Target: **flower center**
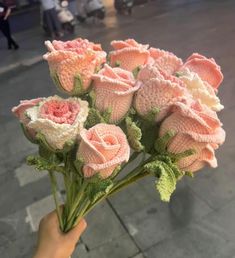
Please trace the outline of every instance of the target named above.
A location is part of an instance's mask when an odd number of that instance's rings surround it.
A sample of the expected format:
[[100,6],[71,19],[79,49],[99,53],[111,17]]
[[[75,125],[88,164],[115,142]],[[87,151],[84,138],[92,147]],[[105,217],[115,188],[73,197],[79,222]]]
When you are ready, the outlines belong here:
[[51,100],[46,102],[41,106],[40,111],[40,117],[43,118],[48,119],[56,123],[63,124],[73,124],[80,110],[80,108],[79,103],[78,103],[74,101],[56,100]]

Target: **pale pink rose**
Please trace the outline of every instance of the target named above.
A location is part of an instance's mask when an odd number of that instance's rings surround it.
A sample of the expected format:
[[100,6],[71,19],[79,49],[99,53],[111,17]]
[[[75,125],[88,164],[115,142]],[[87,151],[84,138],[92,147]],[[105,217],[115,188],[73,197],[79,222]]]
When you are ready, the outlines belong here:
[[143,65],[147,63],[150,57],[148,49],[148,45],[143,45],[136,42],[136,41],[132,39],[128,39],[124,41],[113,41],[112,40],[111,45],[114,49],[114,51],[111,51],[109,55],[110,57],[110,63],[113,67],[118,65],[119,66],[124,69],[129,71],[133,71],[134,69]]
[[207,58],[204,56],[197,53],[194,53],[188,58],[180,70],[185,70],[183,69],[187,68],[191,71],[197,73],[202,80],[207,82],[208,83],[215,89],[217,89],[223,80],[223,74],[222,74],[220,66],[217,64],[213,58]]
[[165,79],[153,78],[144,83],[143,82],[135,96],[134,101],[134,106],[138,114],[144,117],[150,113],[154,109],[158,108],[160,112],[156,116],[156,121],[158,122],[165,118],[170,112],[172,105],[177,102],[184,102],[190,100],[190,97],[186,94],[188,94],[184,87],[177,83]]
[[106,110],[111,109],[111,115],[110,122],[113,123],[120,121],[127,113],[131,106],[134,93],[138,90],[140,85],[136,82],[132,73],[117,67],[113,68],[107,65],[105,65],[103,69],[100,70],[98,74],[93,75],[93,84],[96,97],[95,104],[96,108],[101,112],[108,111]]
[[217,161],[213,151],[225,141],[225,132],[221,127],[222,125],[215,112],[211,110],[206,106],[195,102],[191,107],[183,104],[184,103],[177,103],[172,109],[172,114],[163,121],[161,125],[159,135],[162,136],[167,132],[171,130],[177,134],[170,141],[167,147],[168,152],[175,153],[175,154],[183,152],[187,150],[192,149],[196,151],[196,153],[190,156],[181,159],[178,163],[180,169],[187,171],[195,172],[208,164],[212,167],[217,167]]
[[37,99],[26,100],[22,100],[18,106],[12,108],[12,111],[14,114],[20,121],[24,127],[25,132],[27,136],[30,140],[34,141],[35,137],[35,131],[32,129],[28,128],[28,124],[30,121],[30,120],[26,115],[26,113],[25,113],[27,109],[35,106],[39,104],[44,98],[35,98]]
[[168,75],[172,75],[173,74],[177,71],[179,70],[183,63],[182,60],[172,53],[170,52],[159,49],[154,48],[150,48],[149,50],[151,58],[150,59],[150,63],[155,66],[166,74]]
[[179,86],[186,88],[186,86],[184,82],[182,80],[175,76],[164,72],[164,71],[160,69],[156,66],[154,66],[151,64],[147,64],[141,68],[137,76],[137,80],[139,80],[143,82],[144,83],[148,82],[151,79],[156,78],[162,80],[162,79],[172,81],[170,82],[175,83],[179,84]]
[[84,161],[83,172],[85,177],[90,177],[98,173],[103,178],[107,178],[112,174],[116,167],[129,160],[130,152],[130,148],[126,136],[120,127],[114,125],[104,124],[98,124],[88,130],[85,129],[81,131],[81,142],[78,150],[77,157],[82,159]]
[[46,61],[47,59],[49,66],[51,75],[54,81],[59,88],[60,89],[71,95],[79,95],[85,92],[89,89],[91,82],[91,76],[100,68],[101,64],[106,61],[106,53],[101,49],[100,45],[95,44],[86,40],[78,39],[71,41],[66,42],[58,41],[52,41],[54,42],[46,41],[45,43],[47,47],[49,52],[43,56]]
[[40,133],[44,136],[47,142],[53,149],[58,150],[62,150],[66,142],[70,143],[76,140],[79,135],[80,131],[83,127],[83,125],[86,120],[88,113],[88,103],[78,98],[73,98],[63,99],[57,96],[53,96],[45,99],[39,103],[39,105],[34,107],[26,109],[26,114],[29,119],[28,127],[33,129],[35,132]]

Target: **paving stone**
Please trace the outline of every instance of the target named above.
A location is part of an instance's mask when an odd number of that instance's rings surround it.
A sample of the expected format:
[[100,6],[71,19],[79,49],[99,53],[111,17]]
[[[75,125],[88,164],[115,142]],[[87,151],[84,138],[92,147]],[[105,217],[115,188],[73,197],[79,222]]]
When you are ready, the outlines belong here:
[[105,201],[100,204],[91,212],[90,212],[86,218],[88,225],[89,225],[87,229],[83,235],[82,238],[85,244],[87,245],[89,249],[92,249],[99,246],[111,241],[111,240],[119,237],[125,233],[125,231],[122,225],[111,208],[107,203],[106,201]]
[[38,200],[39,200],[49,195],[51,191],[50,188],[50,183],[47,178],[43,178],[31,184],[28,184],[22,187],[19,186],[19,183],[14,174],[13,171],[9,171],[1,175],[0,176],[0,201],[1,207],[4,207],[4,209],[0,209],[0,216],[5,216],[8,214],[10,214],[22,209]]
[[166,258],[172,257],[177,258],[187,257],[196,258],[229,258],[232,253],[234,254],[234,241],[230,241],[228,236],[226,232],[220,231],[216,226],[211,226],[206,223],[194,223],[186,228],[176,232],[171,237],[160,242],[149,249],[145,253],[146,257],[149,258],[157,257]]
[[19,258],[32,257],[33,252],[34,248],[35,250],[36,238],[35,234],[30,233],[30,228],[29,224],[25,222],[26,213],[25,210],[20,210],[15,213],[0,218],[0,253],[1,258]]
[[[50,195],[26,207],[27,217],[27,222],[29,222],[31,227],[32,231],[35,232],[39,229],[38,228],[40,221],[45,215],[54,210],[55,210],[55,206],[54,199],[52,195]],[[57,194],[59,202],[62,203],[61,197],[59,193]]]
[[140,209],[136,212],[127,214],[127,215],[121,217],[128,229],[130,234],[134,237],[138,246],[143,250],[159,242],[172,235],[172,233],[190,224],[193,220],[197,220],[211,212],[211,210],[208,205],[197,197],[193,193],[188,186],[181,182],[178,187],[176,193],[174,194],[170,203],[164,203],[159,200],[152,204]]
[[88,258],[88,254],[85,246],[83,243],[79,243],[76,247],[76,248],[73,254],[72,253],[72,258],[81,258],[79,257],[84,258]]
[[[40,171],[34,170],[36,169],[32,167],[27,165],[28,164],[23,164],[15,170],[15,175],[19,182],[19,185],[22,186],[26,185],[33,182],[37,181],[43,178],[44,177],[48,176],[48,175],[47,171]],[[48,179],[49,181],[49,178]]]
[[210,227],[214,227],[223,232],[223,230],[227,234],[229,235],[229,239],[231,239],[231,241],[235,242],[235,223],[233,223],[235,216],[235,198],[234,200],[228,203],[222,208],[213,212],[212,212],[203,218],[204,223],[205,223],[212,226]]
[[125,215],[129,213],[133,213],[140,210],[146,206],[153,204],[158,201],[159,197],[156,192],[155,189],[154,182],[154,178],[150,177],[152,178],[146,178],[139,181],[131,185],[109,198],[110,201],[120,216]]
[[133,258],[145,258],[143,254],[141,253],[139,254],[134,256]]
[[[77,257],[88,258],[111,258],[109,257],[116,258],[121,258],[119,257],[126,258],[133,257],[137,252],[138,254],[138,249],[131,239],[127,234],[123,235],[119,237],[114,239],[110,239],[110,241],[85,253],[84,248],[85,250],[84,245],[82,248],[79,244],[78,249],[79,250],[76,250]],[[76,257],[75,253],[73,257],[75,258]],[[89,224],[88,226],[88,231],[89,229]]]

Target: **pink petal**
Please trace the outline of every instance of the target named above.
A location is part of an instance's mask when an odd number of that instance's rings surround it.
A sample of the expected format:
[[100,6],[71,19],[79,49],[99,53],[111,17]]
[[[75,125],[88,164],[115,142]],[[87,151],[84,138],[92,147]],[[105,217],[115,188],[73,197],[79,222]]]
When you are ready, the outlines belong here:
[[192,71],[198,74],[202,80],[203,80],[209,83],[213,88],[217,89],[223,80],[223,75],[220,68],[213,59],[208,59],[198,54],[194,54],[190,57],[189,57],[185,64],[183,65],[182,69],[187,68]]
[[127,71],[132,71],[136,68],[147,63],[149,56],[149,52],[146,50],[142,50],[138,48],[130,47],[128,48],[124,48],[119,50],[113,51],[110,52],[110,62],[111,66],[115,66],[118,63],[122,69],[129,70]]

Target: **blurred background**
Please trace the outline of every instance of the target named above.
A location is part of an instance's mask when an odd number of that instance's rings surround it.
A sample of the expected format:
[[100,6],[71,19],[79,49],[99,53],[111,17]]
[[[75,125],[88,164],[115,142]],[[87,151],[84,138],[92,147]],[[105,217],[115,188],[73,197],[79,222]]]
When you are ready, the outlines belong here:
[[[36,153],[37,149],[24,138],[19,124],[10,111],[21,99],[29,99],[41,96],[49,96],[57,92],[49,76],[47,63],[41,59],[45,52],[44,41],[49,38],[60,38],[64,40],[80,37],[102,44],[105,50],[110,50],[109,41],[116,39],[134,38],[141,43],[147,43],[154,47],[166,49],[185,59],[195,51],[209,57],[213,57],[221,67],[224,74],[224,80],[219,90],[219,96],[225,109],[218,114],[227,133],[226,143],[216,152],[219,166],[216,170],[207,168],[196,174],[195,179],[182,179],[169,204],[160,202],[159,197],[155,191],[153,179],[149,178],[137,183],[103,203],[87,217],[88,227],[77,247],[73,257],[90,258],[214,258],[235,258],[235,252],[235,140],[235,106],[234,102],[235,92],[235,0],[138,0],[115,9],[114,0],[103,0],[102,11],[89,16],[87,10],[81,12],[77,5],[81,4],[81,0],[70,1],[64,8],[71,11],[73,18],[68,26],[63,28],[63,33],[50,35],[43,21],[43,11],[38,0],[5,0],[4,4],[13,8],[9,20],[13,36],[20,48],[8,50],[6,39],[0,33],[0,235],[0,258],[31,258],[35,247],[37,226],[41,218],[55,207],[50,193],[50,187],[46,172],[42,174],[25,165],[25,156]],[[60,185],[60,195],[63,200],[63,187]]]

